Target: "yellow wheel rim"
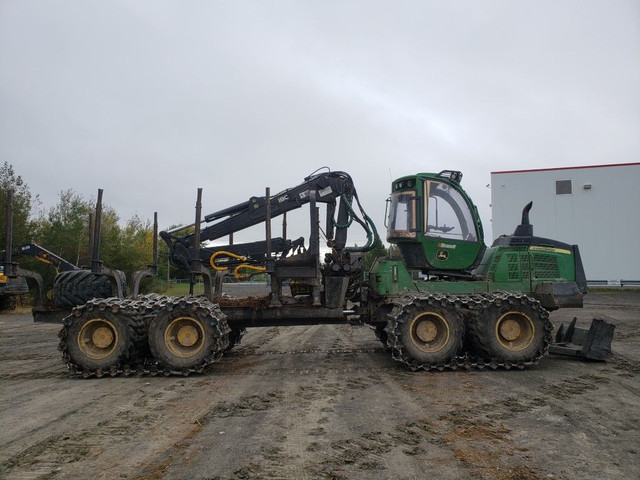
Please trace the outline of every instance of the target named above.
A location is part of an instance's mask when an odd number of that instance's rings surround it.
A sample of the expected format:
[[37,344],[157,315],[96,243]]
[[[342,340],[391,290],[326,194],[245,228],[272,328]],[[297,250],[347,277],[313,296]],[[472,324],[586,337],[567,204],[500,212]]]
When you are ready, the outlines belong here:
[[83,354],[94,360],[100,360],[106,358],[112,354],[118,344],[118,332],[114,325],[108,320],[101,318],[97,318],[89,321],[83,325],[78,334],[77,341],[79,347]]
[[432,353],[437,352],[446,346],[450,337],[450,332],[449,325],[445,318],[439,314],[432,312],[426,312],[418,315],[412,319],[409,329],[411,341],[415,345],[422,351],[426,353]]
[[170,352],[180,358],[189,358],[197,354],[203,348],[205,336],[204,329],[200,322],[193,318],[189,317],[179,317],[172,320],[165,331],[165,343]]
[[495,336],[501,346],[510,351],[520,351],[526,348],[532,343],[535,336],[535,327],[529,316],[521,312],[515,311],[511,311],[502,315],[496,323],[495,330]]

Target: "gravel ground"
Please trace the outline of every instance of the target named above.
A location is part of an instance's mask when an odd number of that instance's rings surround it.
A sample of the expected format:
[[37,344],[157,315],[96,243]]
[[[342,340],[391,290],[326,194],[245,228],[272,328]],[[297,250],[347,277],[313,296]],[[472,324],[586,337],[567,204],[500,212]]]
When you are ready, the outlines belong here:
[[575,479],[594,478],[623,479],[640,478],[640,293],[636,292],[590,293],[584,309],[556,311],[550,316],[556,327],[578,315],[580,326],[587,327],[593,316],[604,316],[617,325],[613,344],[614,358],[605,363],[590,363],[551,355],[525,371],[408,372],[390,358],[368,328],[348,325],[251,329],[240,344],[203,375],[184,377],[125,377],[82,380],[69,377],[57,350],[57,325],[33,323],[28,312],[0,315],[0,478],[15,479],[83,478],[100,479],[385,479]]

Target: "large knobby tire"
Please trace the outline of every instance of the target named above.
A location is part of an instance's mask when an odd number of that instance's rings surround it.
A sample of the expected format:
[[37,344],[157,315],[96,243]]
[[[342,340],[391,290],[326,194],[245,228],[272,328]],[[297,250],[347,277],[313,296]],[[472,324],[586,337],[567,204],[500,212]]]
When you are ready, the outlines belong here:
[[215,342],[215,330],[211,323],[211,318],[200,310],[191,308],[187,305],[180,305],[171,310],[165,310],[153,319],[149,327],[149,345],[152,355],[162,366],[177,369],[187,369],[196,367],[203,363],[206,357],[211,355]]
[[493,304],[487,306],[480,311],[478,315],[470,319],[468,326],[472,348],[479,356],[500,361],[517,362],[523,362],[535,359],[543,352],[545,344],[546,324],[544,316],[545,311],[540,307],[534,308],[531,304],[506,302],[499,305]]
[[403,312],[401,330],[402,342],[406,351],[417,363],[434,365],[447,363],[454,359],[462,347],[464,334],[464,322],[458,312],[452,309],[435,305],[426,305],[412,304]]
[[73,317],[71,323],[68,327],[64,341],[66,345],[66,351],[70,358],[71,362],[85,370],[91,371],[99,369],[105,370],[117,365],[128,356],[131,339],[129,334],[127,318],[105,310],[85,310],[79,317]]
[[[55,279],[53,291],[53,296],[55,305],[65,307],[82,305],[94,298],[109,298],[117,295],[117,292],[113,291],[109,277],[104,275],[94,274],[88,270],[70,270],[72,271],[61,272]],[[124,272],[118,272],[123,286],[123,295],[124,293]]]

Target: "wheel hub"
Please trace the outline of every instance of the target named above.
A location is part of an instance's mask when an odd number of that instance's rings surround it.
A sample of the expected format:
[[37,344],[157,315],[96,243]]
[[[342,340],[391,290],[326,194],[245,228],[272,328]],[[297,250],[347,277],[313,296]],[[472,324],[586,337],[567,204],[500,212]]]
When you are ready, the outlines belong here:
[[113,342],[114,336],[111,330],[105,326],[101,326],[96,328],[92,335],[92,340],[95,346],[102,349],[106,348]]
[[438,328],[431,320],[426,320],[419,323],[416,329],[416,334],[418,338],[424,342],[429,342],[433,341],[436,337],[438,333]]
[[197,319],[189,317],[179,317],[172,320],[165,330],[165,343],[168,349],[176,356],[182,358],[189,358],[197,354],[203,348],[205,337],[204,329]]
[[508,319],[501,323],[500,328],[500,333],[503,338],[509,341],[513,341],[519,337],[521,333],[521,328],[517,321],[512,319]]
[[84,355],[94,360],[100,360],[106,358],[115,350],[118,343],[118,336],[116,328],[109,320],[100,318],[90,320],[83,325],[78,334],[77,343]]
[[520,351],[525,349],[533,342],[535,335],[535,328],[533,322],[525,313],[517,311],[512,311],[506,313],[499,318],[496,324],[496,337],[501,346],[512,351]]
[[197,330],[191,325],[185,325],[180,327],[178,331],[177,339],[180,344],[185,347],[191,347],[197,342],[198,338]]
[[419,349],[426,353],[433,353],[439,351],[446,346],[450,336],[449,326],[447,321],[439,314],[434,312],[423,312],[415,317],[411,322],[410,330],[411,340]]

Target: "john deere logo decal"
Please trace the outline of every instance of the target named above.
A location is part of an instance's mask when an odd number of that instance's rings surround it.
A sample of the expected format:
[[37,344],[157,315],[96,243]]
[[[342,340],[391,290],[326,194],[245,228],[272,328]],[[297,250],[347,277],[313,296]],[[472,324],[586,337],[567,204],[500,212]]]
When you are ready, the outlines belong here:
[[438,250],[436,256],[438,260],[447,260],[449,255],[448,251],[444,250]]

